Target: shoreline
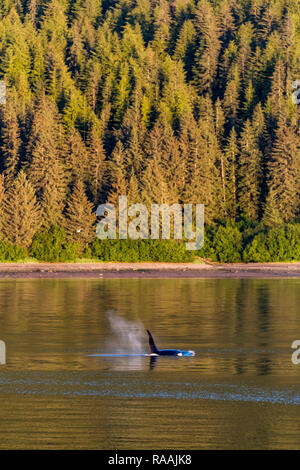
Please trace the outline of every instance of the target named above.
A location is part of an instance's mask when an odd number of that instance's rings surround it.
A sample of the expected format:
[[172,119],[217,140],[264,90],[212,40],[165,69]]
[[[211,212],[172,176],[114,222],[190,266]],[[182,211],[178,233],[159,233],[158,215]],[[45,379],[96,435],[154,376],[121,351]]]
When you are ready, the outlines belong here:
[[27,278],[31,279],[38,278],[45,279],[58,278],[62,279],[67,278],[96,278],[100,279],[125,278],[131,279],[136,278],[240,278],[300,278],[300,262],[292,263],[234,263],[230,264],[214,263],[205,263],[201,264],[191,263],[175,263],[153,262],[127,263],[112,262],[86,263],[54,263],[39,262],[35,263],[0,263],[0,279],[19,278]]

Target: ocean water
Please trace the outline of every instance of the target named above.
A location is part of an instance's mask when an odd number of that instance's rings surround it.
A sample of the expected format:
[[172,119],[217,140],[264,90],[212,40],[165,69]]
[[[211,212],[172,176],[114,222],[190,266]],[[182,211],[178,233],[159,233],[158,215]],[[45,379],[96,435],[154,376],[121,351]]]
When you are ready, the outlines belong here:
[[[300,337],[300,279],[66,279],[0,280],[0,339],[6,343],[6,365],[0,365],[0,449],[291,449],[300,449],[300,366],[292,363],[292,342]],[[195,350],[195,357],[150,357],[146,329],[152,332],[158,347]]]

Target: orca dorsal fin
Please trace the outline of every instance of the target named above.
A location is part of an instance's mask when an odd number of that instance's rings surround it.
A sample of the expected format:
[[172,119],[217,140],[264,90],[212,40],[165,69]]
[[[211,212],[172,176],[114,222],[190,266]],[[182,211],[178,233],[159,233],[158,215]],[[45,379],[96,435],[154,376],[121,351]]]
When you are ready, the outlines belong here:
[[149,330],[146,330],[148,334],[149,338],[149,342],[150,350],[152,354],[158,354],[159,352],[159,351],[156,346],[154,342],[153,338]]

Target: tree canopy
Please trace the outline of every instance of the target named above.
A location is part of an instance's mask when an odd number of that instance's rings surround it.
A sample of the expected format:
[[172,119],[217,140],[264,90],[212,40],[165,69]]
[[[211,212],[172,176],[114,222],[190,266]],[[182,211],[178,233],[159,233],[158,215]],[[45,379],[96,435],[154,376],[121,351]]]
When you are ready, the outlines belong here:
[[[94,218],[90,215],[99,203],[115,200],[117,196],[127,194],[131,202],[154,203],[205,203],[205,222],[214,223],[229,218],[234,220],[243,217],[255,222],[266,219],[289,224],[300,219],[300,106],[292,102],[293,82],[300,78],[300,4],[297,0],[43,0],[8,0],[0,3],[0,79],[5,81],[7,90],[6,105],[0,105],[0,162],[1,190],[5,203],[0,213],[1,238],[12,241],[16,222],[8,217],[23,204],[30,228],[23,240],[21,226],[15,236],[21,246],[27,246],[39,227],[63,226],[71,242],[78,240],[73,230],[76,207],[82,200],[88,209],[87,223],[92,225]],[[91,236],[85,235],[84,244]]]

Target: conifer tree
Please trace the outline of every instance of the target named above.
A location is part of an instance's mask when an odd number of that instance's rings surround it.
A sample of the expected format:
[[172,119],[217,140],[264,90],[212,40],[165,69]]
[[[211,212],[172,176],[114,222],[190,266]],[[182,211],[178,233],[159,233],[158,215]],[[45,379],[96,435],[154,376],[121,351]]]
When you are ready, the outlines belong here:
[[[171,204],[176,203],[181,199],[185,181],[185,163],[181,156],[178,142],[169,123],[163,121],[157,123],[154,127],[145,145],[145,149],[147,156],[146,167],[141,182],[143,186],[143,195],[147,187],[150,193],[147,198],[150,200],[150,194],[154,195],[157,190],[160,194],[159,198]],[[161,187],[159,190],[152,179],[160,173],[159,181],[161,182]],[[151,184],[155,187],[150,188]],[[150,167],[153,163],[153,168]]]
[[258,145],[256,137],[254,133],[253,128],[249,120],[247,120],[241,134],[239,142],[240,146],[240,152],[238,162],[239,184],[238,197],[240,212],[252,220],[257,220],[260,215],[261,205],[261,197],[262,169],[262,155]]
[[162,166],[161,155],[156,152],[153,156],[148,158],[145,169],[143,173],[141,182],[142,184],[142,189],[141,194],[142,200],[149,208],[153,204],[158,204],[169,203],[169,191],[168,186],[164,172]]
[[124,149],[122,143],[118,141],[112,154],[111,160],[108,162],[107,169],[107,173],[106,177],[109,184],[109,190],[107,199],[109,203],[113,204],[117,206],[119,196],[125,196],[127,193],[127,185],[125,161],[125,154]]
[[267,211],[276,205],[277,210],[284,221],[288,221],[292,220],[299,214],[300,200],[300,149],[299,138],[293,129],[284,122],[282,122],[276,133],[276,138],[272,152],[271,159],[268,165],[269,170],[268,185]]
[[187,81],[191,80],[192,76],[192,69],[194,61],[195,50],[196,46],[196,32],[195,27],[193,23],[190,19],[186,19],[183,24],[180,30],[176,44],[174,56],[177,60],[181,60],[184,64],[187,75]]
[[[271,128],[276,128],[279,121],[284,113],[285,103],[284,92],[285,94],[285,86],[286,72],[284,63],[280,60],[278,60],[275,66],[272,78],[272,86],[271,91],[269,94],[266,106],[268,121],[268,125],[271,132]],[[274,135],[271,134],[271,139]]]
[[165,0],[159,0],[159,2],[155,5],[153,13],[154,19],[153,25],[154,29],[154,35],[153,46],[157,51],[159,53],[163,52],[167,48],[170,35],[171,14],[170,13],[170,4]]
[[88,154],[88,160],[87,175],[88,187],[92,195],[93,202],[96,204],[99,200],[102,190],[104,186],[105,162],[106,155],[104,149],[102,140],[99,137],[95,128],[96,127],[92,127],[89,137],[87,150]]
[[49,168],[54,161],[60,162],[58,166],[63,167],[64,143],[64,132],[55,106],[52,100],[51,100],[44,95],[35,111],[31,131],[30,140],[27,148],[28,164],[28,175],[31,182],[38,192],[42,191],[45,185],[46,178]]
[[0,176],[0,239],[4,238],[3,237],[2,229],[4,221],[3,222],[4,210],[5,192],[4,180],[4,176],[2,173]]
[[72,128],[68,138],[67,143],[66,162],[69,169],[71,173],[73,181],[79,181],[85,182],[87,179],[88,166],[89,162],[88,159],[89,157],[87,149],[78,131]]
[[3,114],[2,121],[3,119],[3,125],[1,135],[2,139],[1,149],[1,153],[3,157],[4,163],[4,171],[7,187],[11,183],[15,176],[17,172],[20,161],[20,151],[22,142],[20,136],[20,129],[16,112],[16,109],[11,105],[7,105]]
[[65,206],[67,193],[65,181],[66,181],[66,175],[58,161],[54,161],[52,165],[49,168],[45,178],[43,191],[40,196],[41,208],[43,219],[42,227],[47,229],[53,226],[61,225],[63,220],[63,211]]
[[77,243],[79,247],[79,252],[82,253],[90,242],[95,238],[95,227],[96,217],[94,212],[92,203],[88,201],[85,190],[84,185],[82,181],[78,181],[75,186],[69,199],[65,216],[64,226],[68,240],[73,243]]
[[225,113],[226,119],[230,126],[236,126],[238,123],[238,112],[240,104],[240,77],[238,68],[236,64],[234,64],[230,73],[229,78],[228,78],[224,95],[223,105]]
[[36,191],[41,202],[44,213],[43,221],[46,226],[55,225],[61,220],[67,189],[67,183],[69,179],[68,170],[63,159],[64,155],[64,133],[57,115],[55,107],[52,101],[44,96],[36,111],[34,116],[30,139],[27,150],[27,154],[30,160],[26,165],[29,179]]
[[209,131],[210,127],[210,120],[201,122],[199,132],[199,140],[197,143],[197,151],[192,153],[189,163],[189,174],[186,181],[183,200],[190,203],[199,204],[204,204],[205,208],[205,219],[208,224],[219,216],[223,216],[223,201],[221,179],[218,173],[216,162],[219,155],[219,150],[216,135],[211,135]]
[[237,215],[237,162],[239,150],[238,147],[237,136],[234,126],[231,130],[225,150],[226,164],[225,168],[226,180],[226,211],[228,216],[235,219]]
[[3,220],[2,231],[5,239],[9,242],[18,246],[27,247],[30,245],[34,235],[37,232],[41,225],[41,218],[40,207],[37,201],[36,195],[33,187],[27,178],[25,173],[22,169],[5,195],[3,211]]
[[214,79],[215,81],[218,63],[218,55],[221,47],[220,36],[220,27],[217,16],[213,13],[213,8],[208,0],[200,0],[197,6],[195,15],[196,17],[196,26],[203,38],[203,47],[197,50],[201,53],[196,53],[195,78],[195,83],[200,93],[204,93],[208,91],[211,93]]
[[129,205],[137,203],[141,203],[140,186],[136,176],[132,168],[128,184],[128,195],[127,193],[128,199],[128,203]]

